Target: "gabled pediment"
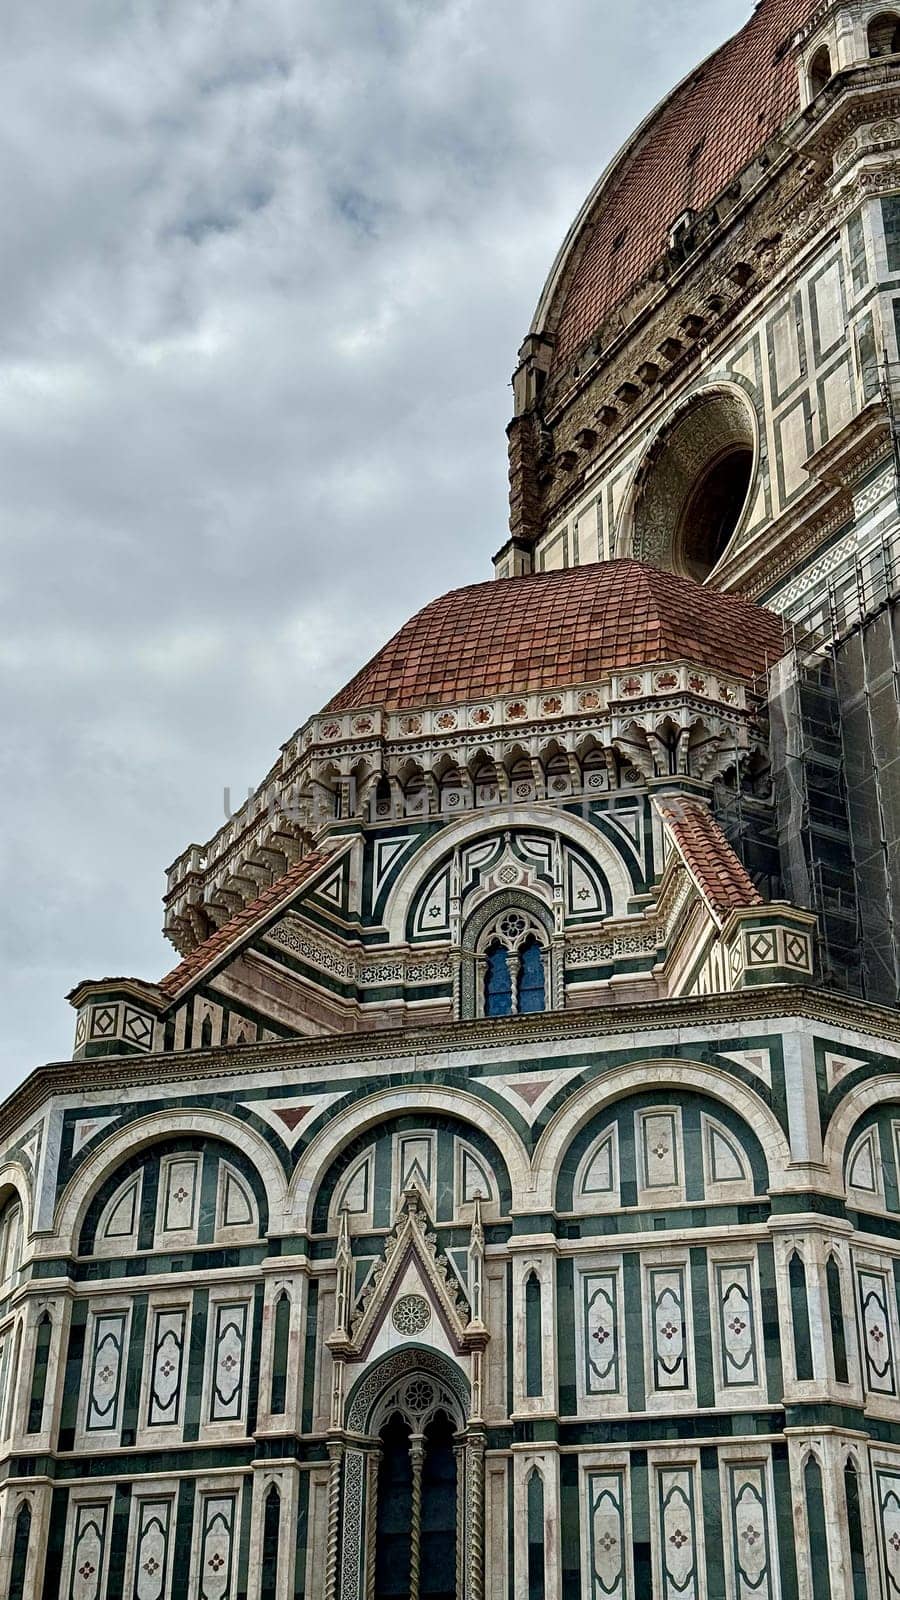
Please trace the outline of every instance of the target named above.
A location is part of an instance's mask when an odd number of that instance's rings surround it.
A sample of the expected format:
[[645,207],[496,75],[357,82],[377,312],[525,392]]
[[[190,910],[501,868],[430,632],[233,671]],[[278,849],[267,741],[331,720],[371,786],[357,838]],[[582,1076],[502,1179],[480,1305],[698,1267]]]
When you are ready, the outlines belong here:
[[390,1317],[398,1334],[415,1335],[417,1315],[425,1327],[425,1305],[442,1327],[451,1348],[458,1354],[483,1346],[487,1338],[486,1328],[476,1320],[459,1278],[439,1248],[420,1192],[414,1187],[404,1192],[397,1221],[385,1244],[384,1257],[368,1278],[360,1300],[354,1305],[352,1291],[352,1264],[346,1214],[342,1214],[338,1251],[338,1291],[336,1299],[336,1327],[328,1342],[333,1352],[351,1360],[365,1358]]

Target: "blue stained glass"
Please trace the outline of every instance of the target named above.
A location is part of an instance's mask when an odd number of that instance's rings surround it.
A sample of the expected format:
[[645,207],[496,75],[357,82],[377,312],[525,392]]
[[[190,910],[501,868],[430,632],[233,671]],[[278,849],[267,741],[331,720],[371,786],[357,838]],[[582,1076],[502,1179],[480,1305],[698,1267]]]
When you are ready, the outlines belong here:
[[487,954],[486,1003],[486,1014],[490,1017],[503,1017],[511,1015],[513,1010],[513,995],[508,952],[501,945],[495,945]]
[[522,950],[520,961],[519,1010],[521,1014],[543,1012],[546,1008],[545,975],[543,952],[536,939],[529,939]]

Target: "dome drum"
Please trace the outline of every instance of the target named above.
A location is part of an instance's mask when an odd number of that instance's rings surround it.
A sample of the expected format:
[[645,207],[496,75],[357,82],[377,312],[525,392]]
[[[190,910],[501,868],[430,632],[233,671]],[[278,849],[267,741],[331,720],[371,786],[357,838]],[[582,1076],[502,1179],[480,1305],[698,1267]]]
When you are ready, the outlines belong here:
[[[510,430],[510,539],[494,560],[498,577],[630,554],[737,592],[776,593],[796,553],[795,523],[804,523],[804,550],[823,548],[835,529],[854,515],[849,477],[826,485],[814,462],[880,398],[875,368],[893,349],[893,271],[886,274],[879,219],[858,224],[869,243],[852,242],[854,215],[877,190],[896,190],[895,167],[883,160],[898,145],[900,7],[791,0],[763,0],[746,26],[661,103],[612,162],[570,231],[538,305],[515,382],[516,414]],[[722,456],[700,447],[692,477],[688,471],[699,434],[674,436],[683,408],[708,389],[744,388],[749,416],[722,417]],[[867,333],[864,285],[883,288],[886,301]],[[641,505],[621,492],[640,462]],[[871,161],[882,162],[874,183]]]

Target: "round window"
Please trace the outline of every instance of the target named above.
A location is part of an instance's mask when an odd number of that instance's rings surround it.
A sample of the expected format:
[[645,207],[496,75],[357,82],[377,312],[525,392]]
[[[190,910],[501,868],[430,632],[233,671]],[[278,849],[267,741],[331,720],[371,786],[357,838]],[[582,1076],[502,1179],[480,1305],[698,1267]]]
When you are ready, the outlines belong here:
[[704,582],[718,564],[747,515],[752,497],[756,451],[756,420],[749,402],[736,390],[715,390],[701,396],[658,437],[638,476],[632,507],[632,551],[634,558]]

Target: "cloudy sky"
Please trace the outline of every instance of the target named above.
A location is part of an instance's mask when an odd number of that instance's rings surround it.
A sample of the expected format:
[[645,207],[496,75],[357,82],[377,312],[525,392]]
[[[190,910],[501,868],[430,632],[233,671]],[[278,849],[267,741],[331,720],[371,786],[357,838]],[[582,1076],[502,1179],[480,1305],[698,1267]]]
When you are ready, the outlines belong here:
[[3,890],[0,1093],[38,1063],[70,1054],[73,1017],[63,995],[82,976],[162,974],[176,959],[159,934],[163,869],[191,840],[204,841],[223,819],[223,789],[239,795],[264,775],[282,741],[419,606],[448,587],[485,578],[504,535],[509,379],[545,275],[569,222],[611,153],[661,93],[746,18],[750,0],[41,0],[5,11],[0,123],[3,292],[0,302],[0,654]]

